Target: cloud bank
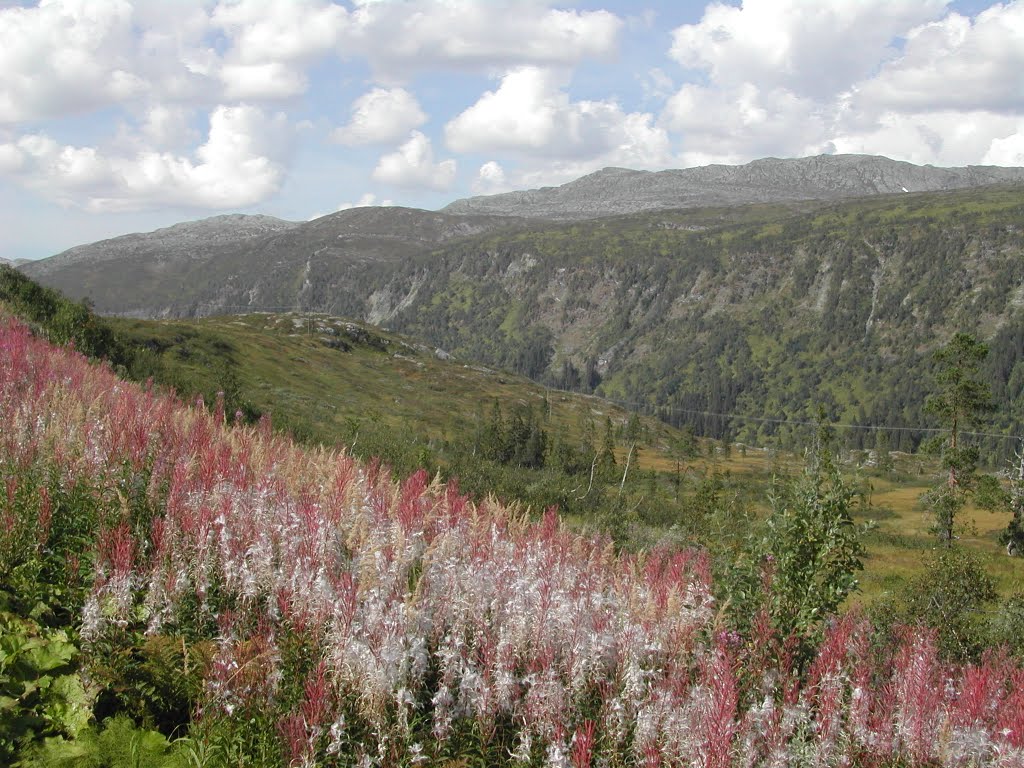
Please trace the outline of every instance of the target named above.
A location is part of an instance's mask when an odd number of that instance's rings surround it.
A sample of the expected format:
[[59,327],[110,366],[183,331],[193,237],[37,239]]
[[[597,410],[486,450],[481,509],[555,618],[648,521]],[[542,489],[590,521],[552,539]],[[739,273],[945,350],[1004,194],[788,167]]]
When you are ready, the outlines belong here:
[[605,166],[659,168],[833,152],[863,152],[940,165],[1024,163],[1024,0],[996,3],[976,13],[948,0],[744,0],[739,3],[710,2],[693,14],[670,2],[628,19],[594,1],[570,4],[529,0],[407,0],[403,2],[302,0],[43,0],[33,5],[0,8],[0,184],[28,190],[40,199],[97,212],[155,210],[170,206],[216,210],[268,205],[304,185],[293,177],[300,168],[337,169],[342,189],[322,187],[327,199],[371,200],[365,188],[380,185],[375,195],[418,203],[446,196],[562,182]]

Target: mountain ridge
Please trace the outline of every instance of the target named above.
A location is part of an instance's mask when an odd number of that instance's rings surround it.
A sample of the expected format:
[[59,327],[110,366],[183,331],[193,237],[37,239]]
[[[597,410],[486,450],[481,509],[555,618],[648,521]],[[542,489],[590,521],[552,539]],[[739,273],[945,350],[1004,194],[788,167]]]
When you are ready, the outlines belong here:
[[947,190],[1000,183],[1024,183],[1024,168],[1005,168],[997,166],[968,166],[956,168],[922,166],[873,155],[823,155],[792,159],[762,158],[740,166],[716,164],[692,168],[643,171],[614,167],[605,168],[558,186],[458,199],[441,210],[454,213],[486,213],[563,220],[583,219],[645,211],[778,201],[831,200],[873,195]]
[[343,312],[357,299],[318,305],[325,298],[319,294],[315,267],[324,262],[343,272],[379,271],[452,240],[514,225],[519,219],[482,215],[467,216],[396,206],[352,208],[300,223],[234,214],[184,223],[146,233],[132,234],[75,247],[52,257],[19,266],[27,275],[76,298],[91,298],[100,312],[138,317],[196,315],[230,312],[243,306],[280,309],[319,306]]
[[92,243],[79,245],[47,258],[23,264],[27,272],[39,278],[69,265],[85,262],[113,260],[142,253],[151,258],[166,258],[171,254],[195,259],[214,251],[220,246],[280,232],[299,226],[298,222],[287,221],[272,216],[233,213],[220,215],[192,221],[182,222],[148,232],[126,234]]

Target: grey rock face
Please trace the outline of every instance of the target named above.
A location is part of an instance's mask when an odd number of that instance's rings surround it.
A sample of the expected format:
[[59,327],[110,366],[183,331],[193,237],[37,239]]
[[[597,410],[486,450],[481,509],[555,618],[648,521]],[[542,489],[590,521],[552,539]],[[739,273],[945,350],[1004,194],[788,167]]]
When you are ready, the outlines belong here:
[[[329,311],[384,323],[416,298],[430,269],[410,273],[397,282],[392,277],[413,262],[429,264],[434,252],[454,262],[480,254],[459,252],[459,244],[487,234],[496,236],[497,250],[516,249],[517,238],[525,233],[559,226],[556,221],[676,209],[722,208],[754,202],[832,201],[845,198],[957,189],[982,185],[1024,182],[1024,168],[979,167],[945,169],[917,166],[880,157],[845,155],[786,160],[764,159],[742,166],[721,166],[649,172],[611,167],[562,186],[459,201],[440,212],[397,207],[355,208],[298,224],[265,216],[228,215],[185,223],[148,233],[124,236],[74,248],[49,258],[20,266],[26,274],[75,298],[91,297],[98,311],[139,316],[204,315],[246,310],[319,307]],[[533,255],[520,252],[502,268],[503,290],[520,294],[533,278]],[[653,226],[688,229],[703,229],[701,225],[665,221]]]
[[560,186],[456,200],[443,210],[448,213],[505,215],[566,220],[591,218],[653,210],[725,206],[752,203],[823,199],[827,200],[875,195],[948,190],[1002,183],[1024,183],[1024,168],[973,166],[961,168],[936,168],[865,155],[824,155],[797,159],[761,159],[742,166],[719,165],[652,172],[610,167]]

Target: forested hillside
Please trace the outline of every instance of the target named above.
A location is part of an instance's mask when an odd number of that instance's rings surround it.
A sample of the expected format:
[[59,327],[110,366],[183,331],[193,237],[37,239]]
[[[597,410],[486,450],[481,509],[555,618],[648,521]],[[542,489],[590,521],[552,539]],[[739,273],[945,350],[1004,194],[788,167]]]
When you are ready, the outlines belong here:
[[[993,428],[1021,434],[1024,419],[1024,196],[1019,190],[994,190],[872,199],[801,213],[752,208],[749,222],[715,225],[713,213],[633,216],[459,243],[405,268],[394,280],[414,285],[388,321],[394,328],[429,339],[461,356],[507,366],[562,387],[579,388],[634,403],[676,424],[692,424],[700,433],[758,443],[789,439],[785,425],[712,416],[730,413],[781,420],[807,420],[821,404],[832,421],[880,425],[927,426],[921,407],[930,382],[930,353],[959,329],[975,333],[992,347],[986,373],[999,405]],[[889,442],[905,450],[915,448],[922,435],[893,431]],[[864,432],[855,432],[854,444],[863,444]]]

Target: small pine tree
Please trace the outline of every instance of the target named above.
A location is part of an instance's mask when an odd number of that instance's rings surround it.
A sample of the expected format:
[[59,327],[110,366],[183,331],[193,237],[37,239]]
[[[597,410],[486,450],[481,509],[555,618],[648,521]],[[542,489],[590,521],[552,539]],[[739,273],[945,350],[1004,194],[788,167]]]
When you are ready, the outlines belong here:
[[967,333],[957,333],[946,346],[936,352],[934,357],[940,368],[936,378],[941,390],[926,400],[925,410],[941,419],[944,429],[937,442],[945,474],[945,480],[925,494],[925,501],[935,515],[934,530],[947,547],[953,542],[956,517],[973,491],[977,477],[978,447],[965,443],[962,432],[968,427],[978,425],[993,408],[989,388],[980,378],[979,367],[988,354],[988,347]]
[[580,451],[591,459],[595,456],[596,428],[592,417],[588,415],[583,423],[580,444]]
[[642,439],[643,431],[643,427],[637,414],[634,411],[631,415],[624,431],[624,438],[627,443],[634,443]]
[[610,417],[606,417],[605,424],[605,433],[600,453],[598,457],[598,469],[601,475],[606,481],[610,481],[614,479],[616,463],[614,449],[616,444],[615,439],[614,428]]
[[890,452],[890,439],[887,431],[883,429],[879,429],[876,434],[875,446],[876,460],[876,466],[879,472],[884,473],[892,472],[894,468],[894,462]]
[[526,440],[519,450],[518,463],[519,465],[535,469],[542,469],[545,465],[548,442],[547,434],[542,427],[539,420],[530,409],[528,413],[527,430]]
[[506,431],[499,402],[495,399],[490,417],[483,427],[480,439],[480,452],[483,458],[493,461],[503,462],[505,453],[505,435]]

